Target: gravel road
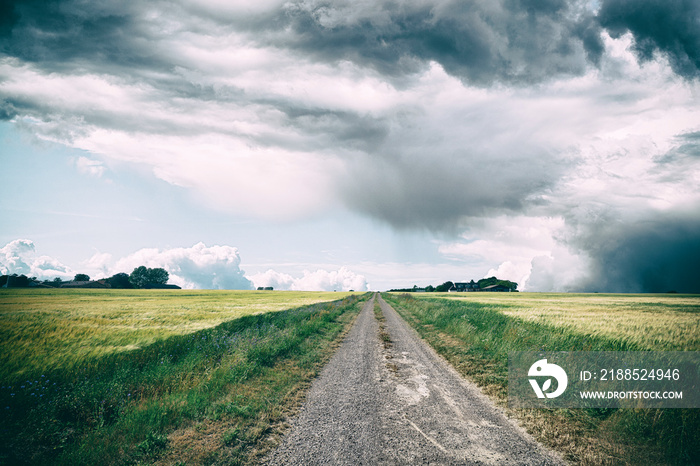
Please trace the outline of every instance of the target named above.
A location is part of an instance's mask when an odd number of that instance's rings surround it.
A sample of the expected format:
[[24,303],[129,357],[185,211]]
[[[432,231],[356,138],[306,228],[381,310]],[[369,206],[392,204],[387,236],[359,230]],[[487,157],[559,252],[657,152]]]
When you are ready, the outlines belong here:
[[[298,416],[290,422],[292,426],[277,449],[265,458],[264,465],[415,465],[419,464],[452,465],[564,465],[560,458],[535,442],[486,398],[475,385],[465,380],[426,344],[377,293],[365,306],[341,346],[312,386]],[[391,338],[392,345],[386,349],[379,338],[379,326],[373,311],[375,299],[379,301],[386,320],[384,325]]]

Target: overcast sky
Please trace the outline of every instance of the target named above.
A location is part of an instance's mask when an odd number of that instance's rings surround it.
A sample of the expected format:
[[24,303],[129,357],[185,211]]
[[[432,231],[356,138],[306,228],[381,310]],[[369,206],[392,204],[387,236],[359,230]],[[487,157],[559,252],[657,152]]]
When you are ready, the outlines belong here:
[[174,282],[190,288],[386,289],[499,276],[529,291],[700,292],[700,3],[696,0],[452,0],[260,0],[252,1],[196,0],[133,2],[69,0],[0,2],[0,271],[50,278],[83,272],[97,278],[143,265],[167,267]]

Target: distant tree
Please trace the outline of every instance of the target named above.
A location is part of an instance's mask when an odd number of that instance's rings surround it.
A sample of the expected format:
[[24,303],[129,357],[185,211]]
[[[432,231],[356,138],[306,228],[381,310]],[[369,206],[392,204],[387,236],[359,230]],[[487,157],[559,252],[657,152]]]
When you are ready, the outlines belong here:
[[478,280],[477,285],[482,289],[489,286],[494,285],[498,283],[498,279],[494,276],[493,277],[485,278]]
[[78,273],[80,274],[76,274],[74,278],[74,281],[90,281],[90,277],[86,274]]
[[447,281],[442,284],[435,287],[434,291],[437,292],[446,292],[455,285],[450,281]]
[[512,282],[507,280],[501,280],[494,276],[493,277],[485,278],[478,281],[479,288],[483,290],[485,288],[489,286],[496,285],[502,285],[507,287],[515,291],[518,285],[516,282]]
[[123,273],[117,273],[108,279],[109,285],[110,283],[111,288],[120,289],[129,289],[134,287],[130,281],[129,274]]
[[154,268],[148,270],[149,274],[149,284],[164,285],[168,283],[169,277],[169,273],[165,269],[161,268]]
[[428,285],[427,287],[426,285],[425,291],[428,292],[433,292],[435,291],[435,287],[431,286],[433,285]]
[[60,286],[63,282],[63,280],[59,277],[55,277],[52,282],[53,286],[57,286],[56,287]]
[[129,278],[130,283],[137,288],[146,288],[150,285],[162,285],[166,284],[169,278],[168,272],[162,268],[148,268],[144,266],[139,266],[133,270]]
[[148,269],[144,266],[139,266],[133,270],[129,277],[130,283],[136,288],[144,288],[148,283]]

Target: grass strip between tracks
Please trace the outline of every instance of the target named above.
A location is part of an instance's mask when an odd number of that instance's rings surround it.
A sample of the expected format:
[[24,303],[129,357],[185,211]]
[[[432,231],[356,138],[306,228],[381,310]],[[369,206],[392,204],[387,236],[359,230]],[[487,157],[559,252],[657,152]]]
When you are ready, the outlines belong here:
[[360,311],[365,295],[278,312],[247,316],[186,335],[173,336],[144,348],[91,360],[79,367],[23,375],[21,380],[1,381],[0,397],[0,464],[245,464],[260,456],[273,443],[274,431],[299,402],[303,391],[329,358],[338,342]]
[[626,351],[655,349],[641,346],[630,339],[614,339],[599,335],[589,335],[579,329],[517,318],[500,313],[497,307],[482,303],[445,299],[415,298],[409,295],[383,294],[385,298],[394,308],[435,350],[446,358],[462,375],[475,382],[493,400],[521,423],[536,439],[564,455],[566,459],[577,464],[596,465],[619,464],[700,464],[700,410],[686,409],[527,409],[512,410],[507,408],[507,356],[509,351],[545,350],[550,351]]

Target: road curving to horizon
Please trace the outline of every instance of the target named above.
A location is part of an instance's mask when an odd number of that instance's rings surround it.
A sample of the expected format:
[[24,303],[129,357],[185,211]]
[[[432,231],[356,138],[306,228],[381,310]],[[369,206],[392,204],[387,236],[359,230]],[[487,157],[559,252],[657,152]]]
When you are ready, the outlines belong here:
[[[262,460],[266,465],[564,465],[563,459],[533,440],[525,431],[510,420],[472,383],[464,379],[417,334],[379,295],[375,294],[365,305],[342,344],[311,387],[298,415],[290,421],[291,427],[283,437],[279,446]],[[379,324],[374,314],[375,299],[379,301],[385,320],[383,325],[391,340],[391,345],[385,346],[380,339]]]

